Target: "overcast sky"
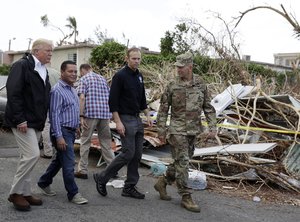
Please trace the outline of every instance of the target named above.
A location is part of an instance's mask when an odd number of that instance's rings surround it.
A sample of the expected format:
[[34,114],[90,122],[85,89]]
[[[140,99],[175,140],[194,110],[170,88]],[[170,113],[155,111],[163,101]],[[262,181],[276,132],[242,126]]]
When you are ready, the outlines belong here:
[[[0,50],[7,51],[9,46],[9,42],[11,38],[11,50],[24,50],[28,48],[29,38],[35,39],[40,37],[51,39],[56,43],[62,36],[59,31],[44,27],[40,22],[40,16],[47,14],[51,23],[69,32],[64,26],[67,24],[66,17],[71,16],[76,17],[79,34],[79,40],[83,41],[88,38],[95,38],[94,31],[98,25],[107,32],[109,36],[125,44],[128,38],[131,45],[148,47],[151,51],[159,51],[160,38],[162,38],[167,30],[174,30],[175,25],[179,23],[179,18],[192,17],[208,28],[218,30],[218,26],[212,15],[212,11],[220,13],[222,18],[230,22],[232,17],[237,17],[239,13],[253,6],[268,5],[280,9],[280,4],[284,5],[287,11],[292,13],[296,18],[300,17],[300,0],[294,0],[108,0],[28,0],[24,1],[18,0],[7,0],[1,1],[0,18],[1,23]],[[300,52],[300,41],[293,36],[293,29],[287,21],[277,14],[268,10],[258,10],[249,14],[242,21],[238,27],[239,32],[237,42],[241,43],[241,54],[252,56],[250,60],[273,63],[273,53]],[[122,37],[124,33],[126,40]]]

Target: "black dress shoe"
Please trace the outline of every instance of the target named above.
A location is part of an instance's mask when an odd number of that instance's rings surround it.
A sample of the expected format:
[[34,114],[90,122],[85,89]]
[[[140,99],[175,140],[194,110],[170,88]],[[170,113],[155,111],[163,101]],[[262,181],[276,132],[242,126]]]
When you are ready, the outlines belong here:
[[126,197],[130,197],[138,199],[144,199],[145,197],[145,195],[141,193],[133,186],[134,187],[123,188],[122,194],[121,195]]
[[99,179],[99,176],[97,174],[93,174],[93,177],[96,183],[96,188],[99,194],[103,195],[101,196],[105,196],[107,195],[106,184],[101,183]]

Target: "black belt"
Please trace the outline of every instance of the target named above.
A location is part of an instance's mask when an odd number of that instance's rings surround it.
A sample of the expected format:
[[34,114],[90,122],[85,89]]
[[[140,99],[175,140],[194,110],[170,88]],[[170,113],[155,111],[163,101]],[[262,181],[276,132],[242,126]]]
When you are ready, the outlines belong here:
[[62,128],[72,131],[76,131],[76,128],[69,127],[65,126],[62,126]]

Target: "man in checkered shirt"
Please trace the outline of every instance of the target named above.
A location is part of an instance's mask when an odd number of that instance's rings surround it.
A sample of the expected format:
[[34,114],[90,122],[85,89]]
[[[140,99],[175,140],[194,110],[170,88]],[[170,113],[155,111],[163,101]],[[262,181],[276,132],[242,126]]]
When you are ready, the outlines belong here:
[[75,174],[75,177],[83,179],[88,179],[88,160],[89,150],[91,143],[91,138],[95,129],[97,130],[98,136],[100,142],[102,154],[107,165],[113,160],[114,154],[111,148],[111,134],[109,124],[112,115],[109,111],[108,98],[109,100],[109,87],[106,80],[99,74],[93,72],[91,66],[88,64],[82,64],[80,67],[80,73],[81,77],[77,89],[80,101],[80,118],[82,133],[81,133],[80,156],[80,160],[78,164],[78,170]]

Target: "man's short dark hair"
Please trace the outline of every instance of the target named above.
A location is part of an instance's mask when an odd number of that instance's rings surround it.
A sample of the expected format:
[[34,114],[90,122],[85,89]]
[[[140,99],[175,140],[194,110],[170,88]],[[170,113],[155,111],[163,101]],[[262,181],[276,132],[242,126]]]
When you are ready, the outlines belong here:
[[76,65],[76,62],[69,60],[64,61],[61,65],[61,68],[60,68],[63,73],[65,71],[68,64],[75,65]]
[[87,70],[91,69],[92,67],[88,64],[81,64],[80,66],[80,70],[84,69]]

